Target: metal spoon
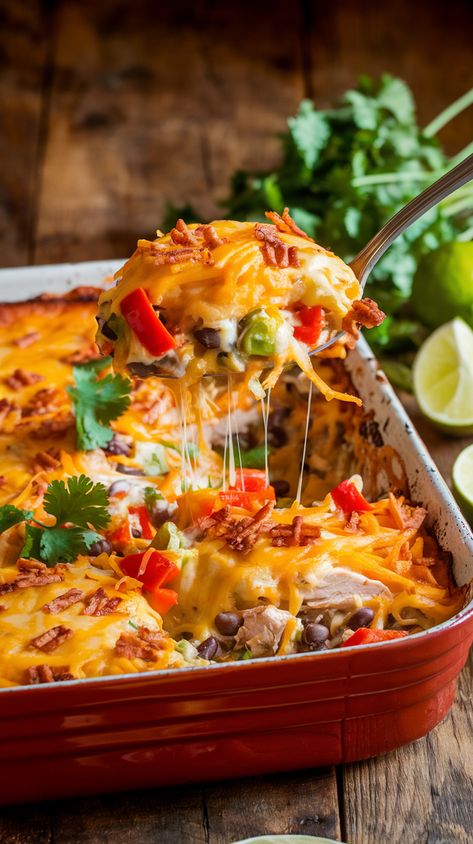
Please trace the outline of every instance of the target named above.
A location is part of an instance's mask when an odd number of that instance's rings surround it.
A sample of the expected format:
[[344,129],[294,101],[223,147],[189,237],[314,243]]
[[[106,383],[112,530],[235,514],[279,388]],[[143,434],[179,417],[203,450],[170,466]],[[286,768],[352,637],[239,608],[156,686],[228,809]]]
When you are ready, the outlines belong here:
[[[396,238],[400,235],[416,220],[446,197],[473,178],[473,153],[436,181],[396,213],[367,244],[349,264],[359,281],[363,290],[370,272]],[[330,339],[311,351],[309,355],[315,355],[328,348],[342,339],[344,332],[339,332]]]
[[[444,175],[411,201],[392,217],[368,243],[349,264],[358,279],[363,290],[369,275],[372,269],[396,238],[400,235],[416,220],[446,197],[473,178],[473,153]],[[344,331],[339,331],[328,340],[310,352],[311,356],[316,355],[342,339],[344,335]],[[158,370],[154,364],[155,372],[150,374],[158,374],[164,377],[180,377],[173,371],[175,364],[173,359],[168,372]],[[214,375],[223,375],[223,371],[218,373],[207,373]]]

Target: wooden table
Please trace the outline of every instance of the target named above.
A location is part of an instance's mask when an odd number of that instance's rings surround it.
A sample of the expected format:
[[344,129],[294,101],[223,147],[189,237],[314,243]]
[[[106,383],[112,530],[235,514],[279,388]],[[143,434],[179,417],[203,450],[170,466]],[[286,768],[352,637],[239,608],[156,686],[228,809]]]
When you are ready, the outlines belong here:
[[[1,264],[12,265],[113,257],[129,254],[138,235],[150,235],[159,224],[167,201],[179,204],[190,201],[206,219],[218,213],[217,201],[226,195],[230,173],[238,167],[268,167],[279,157],[276,136],[302,96],[311,96],[325,106],[365,71],[376,74],[387,70],[404,76],[415,90],[421,121],[427,121],[471,85],[471,38],[473,15],[469,3],[453,0],[447,5],[427,0],[382,2],[350,0],[276,2],[149,2],[112,0],[31,0],[27,3],[1,0],[0,44],[4,58],[0,88],[2,115],[0,186]],[[226,844],[254,834],[291,832],[323,835],[355,844],[447,844],[472,842],[473,719],[470,706],[472,663],[462,675],[454,708],[445,722],[425,739],[386,756],[353,765],[245,780],[12,808],[0,812],[1,844],[92,843]],[[448,477],[451,461],[463,443],[447,441],[415,418],[443,473]],[[447,148],[454,153],[469,141],[470,116],[465,114],[443,133]],[[417,416],[412,399],[408,408]]]

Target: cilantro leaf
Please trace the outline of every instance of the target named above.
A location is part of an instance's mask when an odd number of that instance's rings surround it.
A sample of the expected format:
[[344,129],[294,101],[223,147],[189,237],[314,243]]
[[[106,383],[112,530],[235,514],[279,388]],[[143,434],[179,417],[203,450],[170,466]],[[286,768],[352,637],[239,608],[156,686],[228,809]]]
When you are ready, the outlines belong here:
[[74,366],[73,371],[75,386],[67,386],[67,391],[71,398],[75,409],[77,437],[77,445],[79,449],[88,450],[105,447],[112,440],[113,432],[109,426],[110,422],[120,416],[130,404],[131,381],[123,376],[108,374],[102,378],[97,377],[101,372],[110,365],[110,357],[80,366]]
[[2,533],[11,527],[24,521],[31,519],[33,515],[32,511],[23,510],[8,504],[0,507],[0,533]]
[[27,524],[25,527],[25,539],[23,547],[21,551],[21,557],[27,558],[41,559],[40,543],[43,532],[42,528]]
[[110,517],[108,511],[108,494],[105,486],[100,483],[93,483],[91,479],[84,475],[70,477],[67,482],[60,480],[55,480],[50,483],[44,497],[43,505],[46,512],[56,517],[56,527],[60,529],[67,521],[81,528],[87,528],[91,526],[97,529],[102,529],[108,524]]
[[164,496],[155,488],[151,486],[147,486],[144,490],[144,499],[145,505],[148,511],[152,512],[156,506],[158,501],[165,501]]
[[76,527],[60,528],[48,528],[43,530],[40,540],[40,556],[43,561],[50,565],[54,565],[59,562],[74,562],[79,554],[85,554],[92,544],[102,539],[101,535],[92,530]]
[[[312,169],[318,158],[321,151],[325,146],[330,135],[330,128],[324,115],[316,111],[311,100],[305,99],[300,104],[298,114],[287,121],[293,142],[307,168]],[[282,197],[279,193],[279,207],[283,206]]]

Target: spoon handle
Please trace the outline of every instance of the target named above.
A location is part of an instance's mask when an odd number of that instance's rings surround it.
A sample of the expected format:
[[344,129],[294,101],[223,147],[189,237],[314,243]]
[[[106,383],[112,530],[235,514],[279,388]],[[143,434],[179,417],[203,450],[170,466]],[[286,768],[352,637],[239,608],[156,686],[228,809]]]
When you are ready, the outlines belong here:
[[363,288],[373,267],[397,237],[407,228],[427,211],[461,186],[473,178],[473,153],[436,181],[419,195],[413,199],[389,220],[350,263],[350,265]]

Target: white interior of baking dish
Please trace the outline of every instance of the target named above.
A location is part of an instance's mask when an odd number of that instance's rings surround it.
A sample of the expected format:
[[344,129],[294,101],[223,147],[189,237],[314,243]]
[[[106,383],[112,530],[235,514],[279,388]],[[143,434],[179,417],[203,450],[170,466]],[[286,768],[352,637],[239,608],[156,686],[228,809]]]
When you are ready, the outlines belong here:
[[[365,412],[372,412],[384,439],[398,454],[406,474],[411,498],[415,503],[422,504],[428,509],[428,525],[435,533],[443,549],[451,553],[453,560],[453,574],[458,585],[462,586],[473,581],[473,536],[445,482],[441,476],[389,383],[381,371],[366,342],[362,338],[355,349],[348,355],[346,365],[356,389],[363,401]],[[16,301],[30,298],[44,292],[61,293],[81,285],[101,285],[123,264],[123,260],[116,260],[24,267],[0,270],[0,301]],[[387,486],[380,477],[380,487]]]

